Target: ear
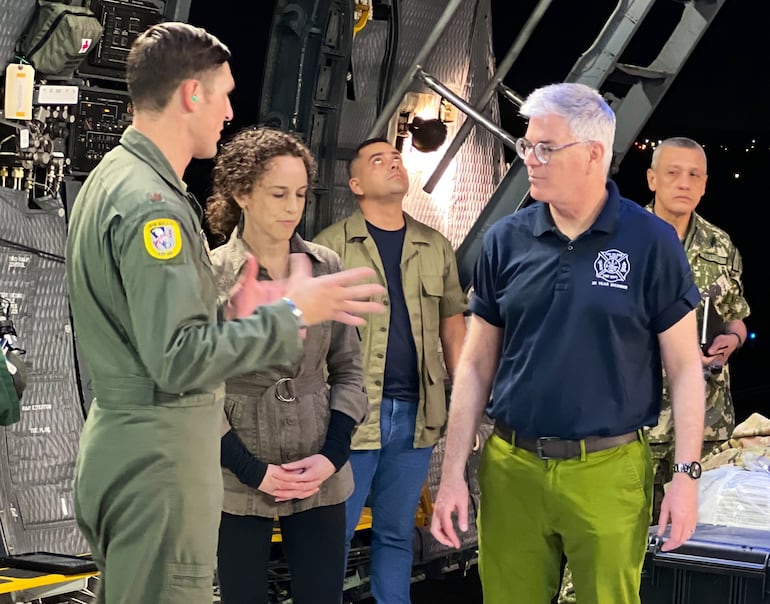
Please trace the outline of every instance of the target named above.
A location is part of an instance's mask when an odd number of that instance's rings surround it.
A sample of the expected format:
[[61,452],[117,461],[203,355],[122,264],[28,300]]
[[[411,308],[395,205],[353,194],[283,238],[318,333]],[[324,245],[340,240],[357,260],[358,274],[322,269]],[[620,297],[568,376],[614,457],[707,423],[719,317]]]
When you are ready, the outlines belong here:
[[648,187],[650,191],[655,192],[656,190],[656,174],[652,168],[648,168],[646,172]]
[[201,97],[202,93],[201,85],[199,81],[194,79],[186,79],[180,85],[179,90],[180,98],[183,108],[188,112],[192,112],[196,109],[196,104]]
[[247,200],[246,196],[239,194],[238,195],[234,194],[233,193],[233,198],[238,206],[242,209],[240,210],[246,211],[247,207]]
[[350,190],[357,196],[361,196],[365,194],[361,187],[359,179],[356,177],[351,177],[348,182]]
[[603,171],[603,160],[604,156],[607,151],[604,147],[604,145],[597,142],[593,142],[595,143],[590,144],[590,158],[593,163],[598,166],[601,166]]

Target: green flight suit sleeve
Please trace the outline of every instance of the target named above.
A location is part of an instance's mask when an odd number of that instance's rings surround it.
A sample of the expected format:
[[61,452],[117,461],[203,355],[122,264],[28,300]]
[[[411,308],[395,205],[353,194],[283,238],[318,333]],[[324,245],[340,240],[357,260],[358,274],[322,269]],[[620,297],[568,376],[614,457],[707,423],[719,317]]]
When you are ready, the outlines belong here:
[[295,320],[286,304],[281,302],[261,307],[249,318],[224,322],[219,320],[215,285],[208,258],[193,219],[165,202],[159,202],[150,210],[144,209],[127,216],[118,223],[113,234],[114,250],[129,310],[132,343],[148,373],[160,390],[173,393],[209,388],[234,375],[261,370],[272,365],[293,363],[300,357],[302,346]]

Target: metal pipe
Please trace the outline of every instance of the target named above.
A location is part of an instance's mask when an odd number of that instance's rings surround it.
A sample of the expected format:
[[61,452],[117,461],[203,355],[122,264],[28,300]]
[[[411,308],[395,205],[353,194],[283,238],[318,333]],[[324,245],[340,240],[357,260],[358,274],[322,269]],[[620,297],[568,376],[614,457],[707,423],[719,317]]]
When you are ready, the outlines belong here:
[[412,64],[387,103],[383,108],[374,125],[367,136],[367,138],[382,136],[386,130],[387,124],[399,106],[417,74],[421,70],[421,66],[429,56],[440,39],[444,31],[451,21],[456,11],[465,0],[450,0],[450,1],[425,43],[415,58]]
[[[480,111],[484,111],[502,84],[503,78],[507,75],[535,28],[542,18],[550,4],[552,0],[541,0],[531,14],[511,47],[499,64],[494,74],[476,102],[475,107]],[[467,138],[475,124],[470,120],[466,120],[459,129],[433,172],[424,185],[423,190],[428,193],[432,192],[440,178]],[[506,86],[505,90],[512,92]]]
[[517,107],[521,107],[524,101],[524,98],[510,88],[503,84],[498,85],[498,89],[501,95],[508,100]]
[[516,139],[503,129],[479,112],[451,90],[436,80],[434,77],[419,69],[416,75],[430,88],[448,100],[467,115],[481,124],[493,134],[500,138],[505,145],[514,150]]

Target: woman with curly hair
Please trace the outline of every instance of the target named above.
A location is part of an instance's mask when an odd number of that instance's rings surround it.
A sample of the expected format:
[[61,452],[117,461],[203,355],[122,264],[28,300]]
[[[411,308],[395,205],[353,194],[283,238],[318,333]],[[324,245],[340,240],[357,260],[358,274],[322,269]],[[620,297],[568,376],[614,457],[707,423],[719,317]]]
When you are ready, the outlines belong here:
[[[351,432],[367,413],[360,345],[355,327],[331,321],[307,327],[303,358],[295,365],[276,366],[267,371],[247,374],[227,380],[225,409],[230,429],[222,436],[221,449],[225,490],[218,551],[218,575],[223,601],[229,604],[268,603],[268,574],[274,519],[278,519],[292,581],[292,601],[296,604],[340,604],[345,570],[345,501],[354,489],[349,459]],[[283,280],[289,275],[290,253],[305,254],[312,263],[314,277],[341,270],[340,258],[332,250],[304,240],[294,232],[302,217],[309,186],[315,172],[315,163],[307,147],[292,134],[268,128],[251,128],[240,131],[220,150],[213,172],[213,193],[205,210],[211,230],[229,239],[211,252],[211,258],[220,294],[225,297],[236,281],[249,253],[257,257],[259,280]]]

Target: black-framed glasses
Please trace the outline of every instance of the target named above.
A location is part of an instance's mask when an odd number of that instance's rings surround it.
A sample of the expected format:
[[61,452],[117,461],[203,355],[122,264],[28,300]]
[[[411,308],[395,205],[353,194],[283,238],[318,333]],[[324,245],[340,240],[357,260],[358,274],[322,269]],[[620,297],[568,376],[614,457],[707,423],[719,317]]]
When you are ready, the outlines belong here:
[[561,145],[553,146],[540,142],[534,144],[522,137],[515,140],[515,150],[517,154],[522,160],[526,160],[526,156],[529,151],[534,151],[535,158],[542,164],[548,164],[553,153],[575,145],[594,142],[590,140],[577,141]]

